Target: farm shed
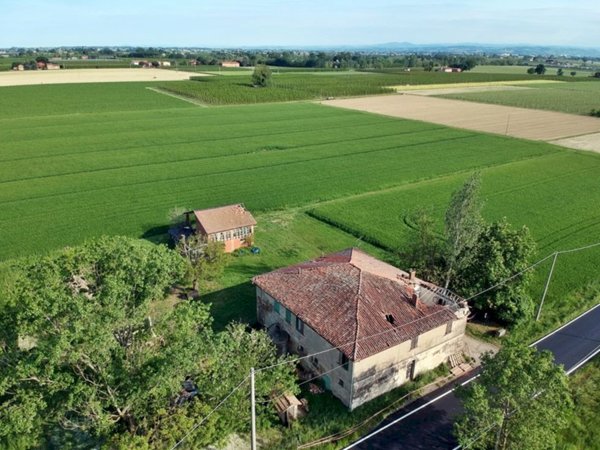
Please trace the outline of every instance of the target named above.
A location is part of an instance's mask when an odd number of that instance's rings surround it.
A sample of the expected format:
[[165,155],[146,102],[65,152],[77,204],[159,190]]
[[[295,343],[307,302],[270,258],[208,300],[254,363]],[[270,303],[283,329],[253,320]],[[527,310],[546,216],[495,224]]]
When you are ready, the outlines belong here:
[[219,64],[223,67],[240,67],[240,62],[238,61],[223,61]]
[[417,278],[414,272],[408,273],[376,259],[357,249],[347,250],[257,276],[252,280],[256,287],[258,322],[268,329],[279,329],[288,334],[287,351],[305,355],[322,352],[301,362],[306,369],[322,376],[323,384],[351,410],[362,404],[447,361],[451,356],[462,352],[468,309],[466,301],[447,290]]
[[225,243],[225,252],[231,252],[242,247],[250,246],[252,242],[254,234],[254,229],[257,222],[243,204],[235,204],[220,207],[202,210],[197,210],[186,213],[188,220],[191,213],[195,217],[196,223],[196,231],[200,234],[206,237],[208,241],[217,241]]

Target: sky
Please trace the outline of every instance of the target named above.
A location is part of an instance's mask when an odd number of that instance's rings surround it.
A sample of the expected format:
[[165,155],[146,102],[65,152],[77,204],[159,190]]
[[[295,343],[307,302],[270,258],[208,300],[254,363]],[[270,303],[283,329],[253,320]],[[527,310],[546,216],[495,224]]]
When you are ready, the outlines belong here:
[[594,47],[600,47],[600,0],[594,0],[371,0],[59,0],[0,0],[0,47],[109,46],[190,46],[204,47],[364,45],[394,42],[408,42],[421,44],[442,43],[530,44]]

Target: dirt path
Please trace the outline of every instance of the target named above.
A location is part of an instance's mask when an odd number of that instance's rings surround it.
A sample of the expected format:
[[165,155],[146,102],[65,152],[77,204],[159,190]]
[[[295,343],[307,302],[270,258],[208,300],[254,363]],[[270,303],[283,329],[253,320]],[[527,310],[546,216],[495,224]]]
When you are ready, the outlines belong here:
[[51,70],[17,71],[0,72],[0,86],[14,86],[48,84],[89,83],[112,82],[143,81],[163,81],[186,80],[192,75],[197,76],[211,76],[207,74],[194,74],[187,72],[159,69],[150,69],[138,68],[136,69],[71,69]]
[[428,89],[410,90],[404,90],[400,89],[396,92],[408,94],[427,96],[434,96],[451,94],[472,93],[495,91],[503,91],[526,90],[533,89],[529,87],[519,86],[509,86],[500,85],[496,86],[482,86],[460,87]]
[[534,140],[552,141],[569,137],[593,133],[600,133],[600,119],[557,112],[536,110],[430,97],[410,94],[366,97],[323,101],[322,104],[332,106],[364,111],[391,116],[436,123],[453,127],[498,134]]

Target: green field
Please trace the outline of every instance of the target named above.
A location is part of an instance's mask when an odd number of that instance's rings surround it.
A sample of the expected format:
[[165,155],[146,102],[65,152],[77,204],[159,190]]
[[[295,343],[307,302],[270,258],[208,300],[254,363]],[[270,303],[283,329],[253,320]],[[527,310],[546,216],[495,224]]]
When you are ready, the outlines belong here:
[[[255,305],[251,276],[351,246],[359,246],[382,259],[390,259],[392,251],[404,244],[408,236],[406,217],[418,207],[432,207],[439,223],[451,193],[473,170],[482,169],[486,217],[491,220],[506,216],[514,226],[528,225],[539,245],[538,257],[598,240],[600,233],[600,192],[597,187],[600,172],[600,155],[568,150],[541,142],[526,141],[301,102],[227,106],[204,108],[146,89],[171,83],[113,83],[105,84],[31,86],[0,89],[0,280],[8,258],[44,252],[103,234],[120,234],[163,241],[172,207],[202,208],[243,201],[258,219],[257,243],[262,253],[234,258],[221,280],[202,286],[203,300],[212,303],[217,329],[234,319],[254,323]],[[592,303],[599,288],[600,247],[590,251],[560,257],[540,326],[533,331],[539,335]],[[326,95],[321,89],[380,89],[384,82],[401,74],[304,75],[289,74],[275,92],[295,91],[304,83],[303,95]],[[342,413],[316,399],[312,415],[302,428],[290,430],[290,440],[314,438],[354,425],[360,416]],[[211,97],[221,101],[273,101],[260,99],[227,97],[238,76],[219,77]],[[537,269],[532,292],[538,298],[550,261]],[[438,75],[426,73],[420,82],[441,83]],[[214,86],[211,82],[185,82],[197,86]],[[378,406],[374,401],[362,412]]]
[[600,78],[599,80],[570,83],[531,84],[529,90],[507,91],[496,91],[444,95],[441,97],[527,108],[551,110],[577,114],[589,114],[592,109],[600,109]]
[[[530,67],[535,67],[535,63],[531,66],[521,66],[499,65],[479,65],[469,71],[472,73],[484,73],[507,74],[525,74]],[[563,68],[564,73],[563,77],[567,78],[571,77],[570,72],[575,71],[576,73],[575,77],[588,77],[594,74],[590,71],[584,71],[577,69]],[[555,75],[558,69],[548,67],[546,74],[549,75]]]
[[[561,151],[523,160],[496,165],[482,170],[482,196],[485,202],[484,214],[489,221],[506,217],[515,226],[528,225],[538,245],[538,259],[555,251],[579,247],[597,241],[600,234],[600,191],[597,187],[600,176],[600,155],[573,151]],[[400,249],[410,234],[409,216],[420,207],[432,208],[441,231],[443,215],[451,194],[465,180],[465,175],[458,174],[423,182],[319,205],[312,211],[313,215],[367,241],[391,250]],[[597,279],[600,262],[600,247],[585,252],[560,256],[550,292],[550,303],[562,301],[565,295],[581,289],[586,283]],[[533,289],[534,297],[539,298],[550,262],[541,266]]]
[[[119,111],[73,114],[51,114],[68,110],[74,99],[69,95],[61,105],[59,97],[69,89],[67,85],[45,86],[46,97],[55,100],[43,103],[31,101],[21,110],[8,111],[19,90],[21,99],[38,97],[40,87],[9,88],[12,96],[0,96],[0,110],[4,111],[0,139],[3,144],[0,154],[0,259],[58,247],[104,233],[151,237],[165,231],[167,211],[176,206],[202,208],[230,202],[244,202],[254,211],[300,206],[359,193],[557,152],[556,148],[544,144],[484,135],[417,122],[399,120],[312,104],[278,104],[209,108],[196,107],[132,84],[110,86],[77,86],[80,90],[90,89],[81,102],[84,111],[91,102],[108,105],[111,97]],[[136,91],[142,100],[125,102],[127,93],[133,97]]]
[[[200,77],[192,81],[180,81],[164,82],[160,84],[161,88],[177,94],[192,97],[208,105],[242,104],[323,99],[329,97],[342,97],[391,93],[395,90],[389,87],[442,84],[469,83],[491,83],[501,81],[519,81],[532,79],[530,75],[464,73],[410,72],[389,71],[385,72],[363,71],[349,71],[343,72],[321,71],[298,73],[284,71],[280,73],[275,73],[272,78],[272,86],[267,89],[252,87],[250,75],[219,77]],[[557,77],[547,76],[534,78],[538,80],[557,80]],[[572,79],[568,81],[576,81],[580,79]]]

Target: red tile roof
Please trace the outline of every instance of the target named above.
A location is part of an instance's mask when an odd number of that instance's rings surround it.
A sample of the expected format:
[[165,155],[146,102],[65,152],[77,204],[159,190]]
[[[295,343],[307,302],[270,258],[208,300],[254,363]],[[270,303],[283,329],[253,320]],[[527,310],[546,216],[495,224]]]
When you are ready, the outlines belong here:
[[207,234],[226,231],[246,226],[254,226],[257,222],[250,213],[245,208],[242,204],[235,204],[220,207],[202,210],[195,210],[194,214],[197,219]]
[[[332,345],[339,348],[351,360],[361,360],[457,319],[449,307],[440,305],[430,305],[414,299],[415,291],[407,273],[376,259],[357,249],[348,249],[341,252],[257,276],[253,279],[254,283],[290,310]],[[392,324],[386,316],[393,318]]]

